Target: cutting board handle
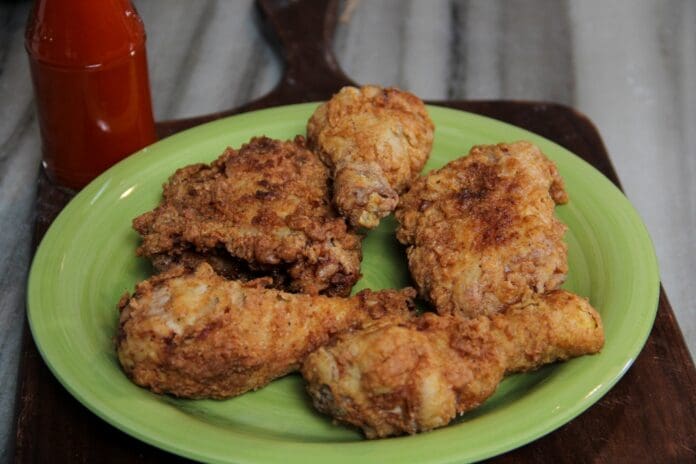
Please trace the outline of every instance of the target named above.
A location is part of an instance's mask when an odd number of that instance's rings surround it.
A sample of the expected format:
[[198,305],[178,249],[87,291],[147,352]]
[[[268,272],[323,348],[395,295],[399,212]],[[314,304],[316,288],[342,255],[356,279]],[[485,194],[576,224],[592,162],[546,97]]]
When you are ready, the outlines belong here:
[[284,71],[280,81],[272,91],[258,99],[233,109],[196,117],[162,122],[158,123],[158,133],[161,138],[193,126],[241,112],[288,104],[325,100],[345,85],[356,85],[343,72],[337,62],[332,50],[332,44],[338,18],[338,0],[257,0],[256,4],[268,30],[264,31],[278,39],[274,42],[284,60]]
[[277,90],[285,89],[284,95],[298,101],[305,101],[327,98],[343,86],[355,84],[342,72],[333,54],[332,45],[338,18],[338,0],[300,0],[296,1],[280,0],[258,0],[257,3],[267,23],[279,39],[281,52],[285,61],[285,71]]

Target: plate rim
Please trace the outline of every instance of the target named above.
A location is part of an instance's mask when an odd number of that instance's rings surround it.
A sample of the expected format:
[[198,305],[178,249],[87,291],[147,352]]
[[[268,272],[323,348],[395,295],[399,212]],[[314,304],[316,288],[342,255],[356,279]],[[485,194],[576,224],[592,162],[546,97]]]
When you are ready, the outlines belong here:
[[[96,403],[79,389],[80,380],[68,378],[59,369],[60,358],[56,359],[47,351],[40,334],[41,329],[34,308],[38,305],[36,292],[39,284],[39,274],[36,269],[46,257],[47,237],[52,237],[72,213],[84,200],[91,198],[109,185],[111,177],[120,170],[144,156],[151,150],[151,146],[140,150],[107,170],[76,195],[64,208],[49,227],[36,250],[31,265],[27,282],[27,316],[32,336],[42,358],[52,373],[73,397],[101,419],[118,429],[144,442],[173,453],[197,460],[212,460],[216,462],[245,462],[233,460],[219,460],[208,454],[197,451],[195,446],[187,446],[162,439],[160,434],[144,433],[124,414],[107,405]],[[659,266],[653,241],[640,215],[621,190],[601,172],[589,163],[557,143],[523,128],[496,119],[470,112],[434,105],[427,105],[429,112],[448,114],[454,117],[464,115],[516,131],[522,131],[572,157],[603,178],[604,182],[619,195],[640,228],[640,232],[650,245],[649,262],[651,282],[655,282],[655,288],[651,290],[651,312],[645,314],[649,320],[639,337],[635,337],[626,361],[619,371],[604,382],[587,397],[566,410],[561,415],[552,417],[534,427],[522,431],[512,440],[503,440],[478,453],[468,452],[466,456],[450,456],[446,459],[434,459],[438,462],[450,462],[461,459],[474,460],[495,456],[527,444],[553,431],[574,419],[602,398],[624,375],[641,352],[651,332],[658,308],[660,288]],[[234,115],[188,129],[156,142],[153,146],[211,128],[233,119],[254,118],[269,113],[298,110],[315,106],[320,102],[311,102],[275,107]],[[361,441],[356,444],[378,442]],[[303,447],[311,443],[301,443]]]

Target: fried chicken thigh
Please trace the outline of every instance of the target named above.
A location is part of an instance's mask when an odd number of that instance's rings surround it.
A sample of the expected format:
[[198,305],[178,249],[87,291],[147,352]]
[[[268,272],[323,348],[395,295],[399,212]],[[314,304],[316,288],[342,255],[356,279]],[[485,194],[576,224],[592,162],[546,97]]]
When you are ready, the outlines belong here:
[[197,164],[178,169],[163,187],[163,199],[157,208],[138,217],[133,222],[133,227],[142,235],[142,243],[136,254],[152,259],[155,268],[161,271],[176,265],[183,265],[191,269],[204,260],[228,278],[274,276],[277,286],[295,292],[347,296],[360,275],[360,236],[349,229],[343,218],[337,215],[329,196],[329,172],[317,156],[305,148],[304,141],[300,136],[294,141],[279,141],[262,137],[253,139],[238,150],[229,148],[210,165]]
[[118,358],[126,374],[137,384],[155,392],[190,398],[227,398],[262,387],[274,379],[298,369],[305,356],[327,342],[331,336],[345,330],[387,322],[389,318],[408,319],[415,290],[373,292],[366,290],[350,298],[344,298],[291,294],[264,288],[258,281],[245,283],[227,280],[217,275],[207,263],[203,263],[193,272],[175,268],[138,284],[132,297],[124,296],[119,304],[121,312],[117,343]]
[[567,245],[562,241],[566,227],[554,215],[554,204],[568,202],[562,181],[554,164],[533,144],[526,142],[473,147],[468,156],[455,160],[417,180],[403,197],[395,215],[398,221],[397,239],[406,246],[410,271],[422,296],[430,301],[440,314],[455,313],[467,316],[495,313],[508,305],[521,301],[533,293],[543,293],[557,288],[564,282],[567,271]]
[[315,407],[339,420],[361,428],[369,439],[425,431],[444,426],[457,416],[478,406],[493,394],[505,374],[531,370],[545,364],[599,351],[605,341],[600,317],[587,301],[573,294],[558,290],[545,295],[533,295],[526,303],[514,305],[502,313],[470,319],[455,315],[439,316],[431,313],[407,322],[384,325],[339,335],[332,343],[319,349],[307,357],[301,369]]
[[345,87],[315,111],[308,123],[307,132],[310,145],[330,168],[334,179],[334,201],[340,213],[347,217],[353,225],[369,228],[375,228],[381,219],[391,213],[396,207],[399,195],[420,172],[428,158],[432,146],[434,126],[422,101],[412,94],[393,88],[383,88],[375,86],[365,86],[360,88]]

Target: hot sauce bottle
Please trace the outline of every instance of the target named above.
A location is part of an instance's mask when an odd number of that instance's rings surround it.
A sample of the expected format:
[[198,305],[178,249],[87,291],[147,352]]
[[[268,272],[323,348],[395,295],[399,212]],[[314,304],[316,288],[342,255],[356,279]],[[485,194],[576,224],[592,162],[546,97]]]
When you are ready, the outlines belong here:
[[103,171],[123,158],[156,140],[152,111],[147,68],[144,26],[129,0],[36,0],[27,25],[25,43],[28,52],[42,142],[43,165],[50,179],[61,185],[72,188],[81,188]]

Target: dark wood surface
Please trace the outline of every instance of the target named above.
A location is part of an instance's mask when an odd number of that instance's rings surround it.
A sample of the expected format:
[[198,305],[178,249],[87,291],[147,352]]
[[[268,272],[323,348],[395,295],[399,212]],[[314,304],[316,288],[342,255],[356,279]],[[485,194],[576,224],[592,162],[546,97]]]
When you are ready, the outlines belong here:
[[[621,462],[696,462],[696,371],[665,293],[661,288],[656,322],[644,349],[622,380],[597,403],[577,418],[541,439],[491,460],[499,463],[576,462],[610,463]],[[27,327],[23,341],[16,416],[14,462],[90,462],[119,463],[178,462],[184,460],[136,440],[107,424],[75,400],[55,379],[42,360]],[[314,0],[290,1],[259,1],[260,10],[283,52],[287,66],[282,81],[269,95],[234,110],[190,119],[158,123],[158,132],[164,136],[204,122],[240,112],[285,104],[326,99],[339,88],[352,82],[338,68],[330,47],[336,20],[336,3]],[[432,103],[485,115],[528,129],[560,144],[589,162],[618,186],[618,180],[597,130],[586,117],[567,107],[549,103],[505,101],[450,101]],[[34,246],[38,244],[52,221],[75,193],[53,186],[41,173],[38,186]]]

